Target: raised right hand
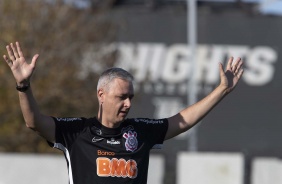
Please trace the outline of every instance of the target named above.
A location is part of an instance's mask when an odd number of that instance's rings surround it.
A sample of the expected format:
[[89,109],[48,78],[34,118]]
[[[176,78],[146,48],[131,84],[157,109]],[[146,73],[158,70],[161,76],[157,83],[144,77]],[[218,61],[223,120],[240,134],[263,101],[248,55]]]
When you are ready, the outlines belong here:
[[16,48],[13,43],[10,44],[6,46],[7,51],[9,56],[9,59],[5,54],[3,57],[6,62],[10,68],[15,78],[17,85],[20,86],[26,85],[29,82],[35,68],[36,64],[36,62],[39,56],[38,54],[34,55],[31,62],[29,63],[27,63],[23,55],[19,42],[16,42]]

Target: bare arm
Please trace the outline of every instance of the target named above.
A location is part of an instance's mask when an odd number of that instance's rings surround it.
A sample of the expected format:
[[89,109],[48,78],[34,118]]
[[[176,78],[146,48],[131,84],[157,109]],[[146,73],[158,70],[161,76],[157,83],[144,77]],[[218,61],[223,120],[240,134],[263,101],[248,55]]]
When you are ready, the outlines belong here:
[[[23,92],[18,92],[20,103],[20,105],[26,125],[29,128],[37,132],[46,139],[51,142],[55,142],[55,124],[53,119],[40,113],[38,106],[32,92],[31,87],[29,89]],[[17,86],[21,86],[20,87],[28,85],[30,83],[30,79],[34,71],[39,54],[35,55],[30,63],[27,63],[24,57],[20,46],[18,42],[16,42],[16,46],[12,43],[6,46],[9,58],[5,54],[3,57],[6,62],[10,68],[15,78]]]
[[219,66],[220,74],[220,79],[221,81],[218,87],[214,89],[211,93],[204,98],[198,102],[186,108],[177,114],[169,118],[168,117],[169,127],[165,139],[169,139],[178,135],[186,131],[191,128],[195,125],[209,113],[223,98],[225,96],[233,90],[237,84],[241,77],[243,73],[242,67],[243,63],[239,57],[234,63],[232,56],[228,62],[227,67],[225,72],[221,63]]

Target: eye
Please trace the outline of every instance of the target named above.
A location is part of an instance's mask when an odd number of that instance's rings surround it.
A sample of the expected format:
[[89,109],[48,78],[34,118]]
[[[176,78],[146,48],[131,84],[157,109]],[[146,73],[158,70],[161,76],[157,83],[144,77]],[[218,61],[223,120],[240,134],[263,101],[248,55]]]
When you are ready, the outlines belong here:
[[129,98],[131,101],[133,99],[134,95],[130,95]]
[[128,97],[125,95],[121,95],[123,96],[119,96],[119,98],[122,100],[124,100]]
[[119,99],[124,100],[126,100],[128,97],[131,101],[134,96],[135,95],[133,95],[123,95],[119,96]]

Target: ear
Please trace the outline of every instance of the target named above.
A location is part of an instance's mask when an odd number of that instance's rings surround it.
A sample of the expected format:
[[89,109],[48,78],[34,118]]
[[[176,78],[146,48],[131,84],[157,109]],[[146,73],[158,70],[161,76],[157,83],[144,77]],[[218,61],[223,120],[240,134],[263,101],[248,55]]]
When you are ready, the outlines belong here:
[[103,89],[99,89],[97,93],[97,96],[100,103],[103,103],[104,101],[104,94],[105,94]]

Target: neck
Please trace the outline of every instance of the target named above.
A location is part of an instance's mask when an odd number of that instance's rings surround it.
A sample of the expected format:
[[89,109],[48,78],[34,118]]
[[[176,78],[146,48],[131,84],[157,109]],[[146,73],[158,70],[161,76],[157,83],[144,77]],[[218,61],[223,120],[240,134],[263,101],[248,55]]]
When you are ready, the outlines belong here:
[[120,126],[121,122],[113,122],[109,121],[104,118],[103,117],[100,113],[98,113],[97,120],[104,126],[108,128],[116,128]]

